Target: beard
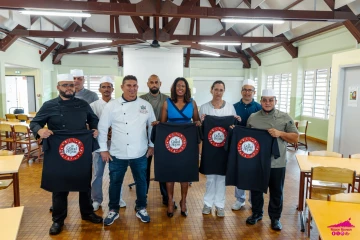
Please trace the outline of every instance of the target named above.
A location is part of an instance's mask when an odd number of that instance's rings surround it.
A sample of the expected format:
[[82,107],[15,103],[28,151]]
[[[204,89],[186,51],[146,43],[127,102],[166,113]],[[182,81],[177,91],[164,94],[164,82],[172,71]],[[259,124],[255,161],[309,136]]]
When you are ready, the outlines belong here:
[[153,88],[149,89],[152,94],[157,94],[159,92],[159,88]]
[[75,92],[72,94],[66,94],[66,92],[64,91],[59,90],[59,92],[60,96],[61,96],[68,99],[73,98],[75,96]]

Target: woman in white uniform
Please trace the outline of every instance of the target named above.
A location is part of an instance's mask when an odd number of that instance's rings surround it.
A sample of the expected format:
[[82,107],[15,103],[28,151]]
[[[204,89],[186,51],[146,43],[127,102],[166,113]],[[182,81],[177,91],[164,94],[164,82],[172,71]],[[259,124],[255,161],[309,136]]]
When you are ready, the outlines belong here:
[[[226,190],[225,181],[225,176],[219,175],[206,175],[207,179],[206,184],[206,191],[204,197],[204,205],[202,213],[205,214],[210,214],[213,205],[215,205],[216,213],[218,217],[224,217],[225,197]],[[238,121],[242,121],[240,117],[236,116],[236,112],[232,104],[225,101],[222,98],[225,91],[225,86],[224,82],[219,80],[214,82],[211,87],[210,91],[213,97],[212,100],[202,105],[199,112],[203,122],[205,115],[220,116],[229,116],[233,115]]]

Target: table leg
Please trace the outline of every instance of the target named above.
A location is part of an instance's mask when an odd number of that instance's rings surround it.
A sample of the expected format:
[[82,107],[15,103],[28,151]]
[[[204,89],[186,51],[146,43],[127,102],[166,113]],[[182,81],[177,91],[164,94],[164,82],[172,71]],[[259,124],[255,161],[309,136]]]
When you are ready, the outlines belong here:
[[13,182],[14,198],[14,206],[16,207],[20,206],[20,197],[19,184],[19,180],[18,173],[13,173]]
[[301,228],[301,232],[305,232],[305,225],[303,213],[304,205],[304,192],[305,176],[305,172],[300,172],[299,194],[298,205],[297,210],[300,211],[300,218]]

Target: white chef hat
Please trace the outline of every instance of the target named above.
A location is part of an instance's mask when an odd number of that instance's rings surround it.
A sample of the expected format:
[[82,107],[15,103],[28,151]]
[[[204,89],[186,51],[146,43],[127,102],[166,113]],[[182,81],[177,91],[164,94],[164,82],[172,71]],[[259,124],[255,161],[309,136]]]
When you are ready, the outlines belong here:
[[262,95],[260,96],[265,97],[276,97],[274,89],[264,89],[263,91],[262,89]]
[[73,81],[73,75],[71,74],[58,74],[57,77],[57,82],[64,81]]
[[243,81],[242,86],[249,85],[255,87],[255,82],[254,81],[250,79],[247,79]]
[[71,74],[75,77],[80,77],[84,76],[83,70],[79,69],[73,69],[70,71],[70,75]]
[[114,83],[113,79],[109,76],[105,76],[100,79],[100,84],[107,82],[113,84],[114,84]]

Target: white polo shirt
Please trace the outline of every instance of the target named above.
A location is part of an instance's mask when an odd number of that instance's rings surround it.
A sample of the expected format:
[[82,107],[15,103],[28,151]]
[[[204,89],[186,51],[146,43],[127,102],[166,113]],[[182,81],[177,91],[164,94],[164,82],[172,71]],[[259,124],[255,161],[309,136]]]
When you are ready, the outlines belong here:
[[[100,147],[99,151],[107,151],[107,140],[108,128],[112,126],[112,136],[111,141],[110,154],[120,159],[132,159],[141,157],[145,154],[149,146],[153,148],[153,144],[150,140],[150,137],[152,128],[151,123],[156,120],[153,109],[150,103],[140,98],[129,102],[121,97],[106,104],[101,115],[98,127],[99,135],[98,140]],[[148,132],[146,131],[148,126]]]

